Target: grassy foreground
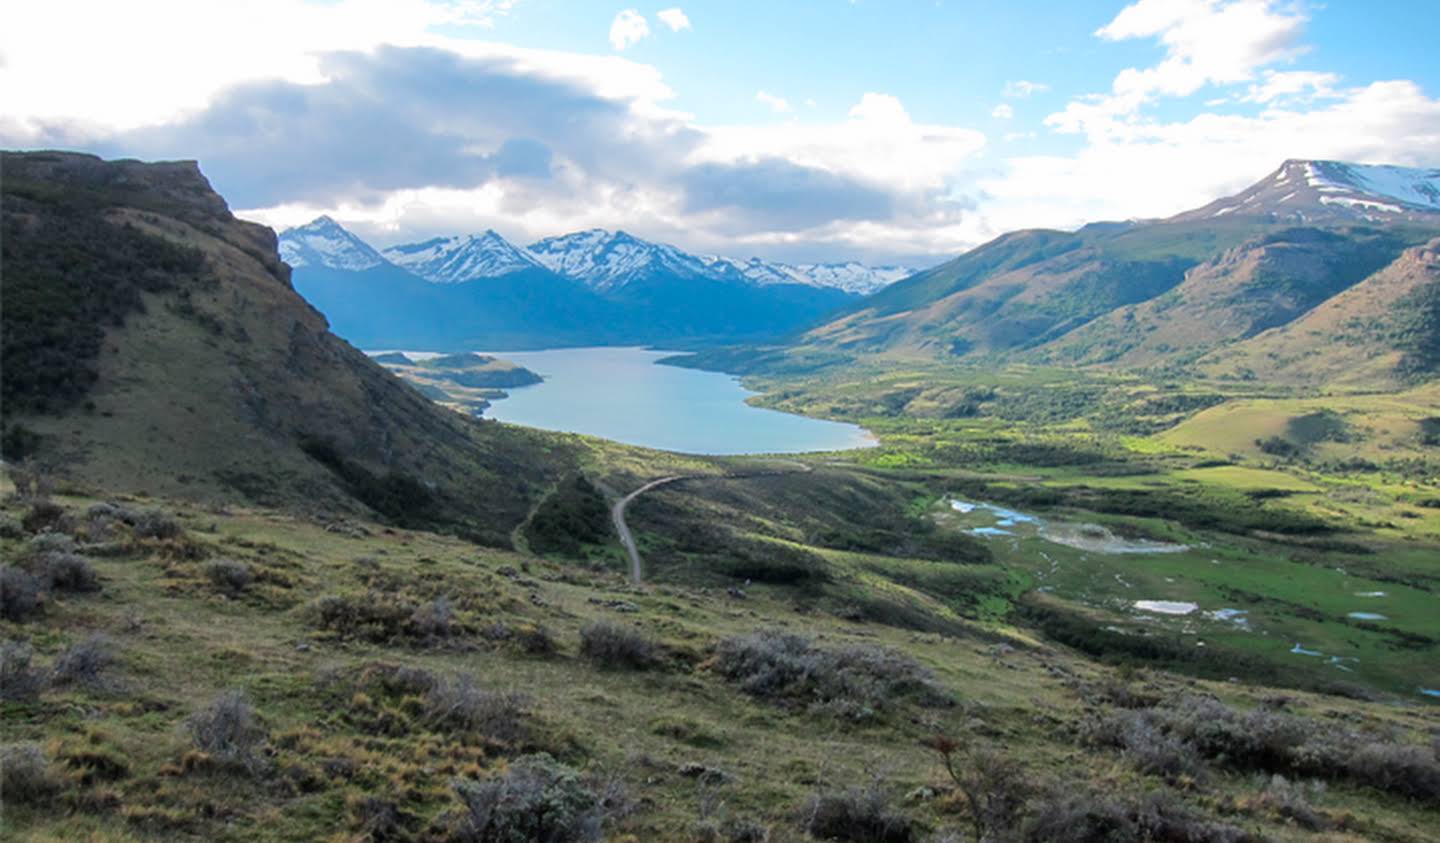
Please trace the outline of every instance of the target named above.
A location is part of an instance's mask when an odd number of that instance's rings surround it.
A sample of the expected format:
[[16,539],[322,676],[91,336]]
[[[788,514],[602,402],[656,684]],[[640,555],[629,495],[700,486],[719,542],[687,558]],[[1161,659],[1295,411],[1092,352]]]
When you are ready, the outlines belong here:
[[[5,603],[3,836],[16,840],[518,840],[553,831],[553,840],[976,840],[1432,840],[1440,789],[1433,708],[1387,705],[1097,664],[1011,624],[1013,615],[955,611],[933,632],[831,610],[787,584],[754,583],[742,590],[682,580],[633,587],[604,560],[566,564],[381,524],[129,497],[108,502],[81,493],[44,499],[10,494],[4,509]],[[878,571],[883,553],[832,554],[856,571]]]

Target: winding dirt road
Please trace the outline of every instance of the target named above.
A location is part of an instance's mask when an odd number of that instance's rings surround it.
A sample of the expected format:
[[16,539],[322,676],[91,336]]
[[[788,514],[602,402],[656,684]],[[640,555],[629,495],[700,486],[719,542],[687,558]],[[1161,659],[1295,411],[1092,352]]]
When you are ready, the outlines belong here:
[[649,482],[617,501],[613,506],[611,512],[613,522],[622,544],[630,560],[631,577],[636,584],[642,581],[641,558],[633,536],[625,520],[625,510],[632,501],[640,495],[657,487],[680,480],[685,479],[686,475],[674,475],[660,478]]
[[[705,479],[711,475],[670,475],[648,482],[617,501],[611,508],[612,521],[630,561],[631,577],[636,584],[643,580],[642,562],[634,537],[625,520],[625,511],[631,502],[644,493],[660,486],[682,480]],[[771,460],[771,464],[790,466],[792,471],[756,471],[716,476],[717,479],[742,479],[796,473],[809,473],[813,467],[801,462],[790,460]]]

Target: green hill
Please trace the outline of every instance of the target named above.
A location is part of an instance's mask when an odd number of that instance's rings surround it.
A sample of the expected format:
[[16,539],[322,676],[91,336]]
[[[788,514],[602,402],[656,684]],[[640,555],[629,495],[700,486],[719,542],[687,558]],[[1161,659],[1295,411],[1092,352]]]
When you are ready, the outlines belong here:
[[432,403],[329,331],[325,319],[294,292],[271,230],[235,219],[192,162],[147,164],[66,153],[6,153],[3,160],[4,427],[7,459],[25,458],[104,489],[174,494],[215,501],[252,501],[338,511],[372,511],[409,524],[448,524],[486,541],[505,542],[512,527],[525,517],[536,494],[575,457],[537,433],[473,421]]

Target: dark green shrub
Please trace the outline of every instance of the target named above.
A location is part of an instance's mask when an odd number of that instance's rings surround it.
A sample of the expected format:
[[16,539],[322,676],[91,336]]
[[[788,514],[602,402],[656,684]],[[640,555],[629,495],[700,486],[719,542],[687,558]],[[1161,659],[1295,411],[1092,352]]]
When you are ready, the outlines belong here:
[[0,701],[28,701],[37,698],[46,685],[46,679],[43,673],[32,669],[33,651],[27,644],[15,641],[7,641],[0,645]]
[[912,843],[918,839],[916,828],[910,819],[892,808],[888,796],[876,784],[865,788],[855,787],[815,794],[802,809],[801,817],[804,830],[814,837],[825,840],[853,841],[853,843]]
[[604,812],[600,800],[581,780],[577,772],[543,753],[522,757],[511,763],[502,775],[485,781],[457,780],[451,785],[462,806],[451,818],[449,833],[443,838],[449,843],[588,843],[601,840]]
[[251,568],[243,562],[225,558],[207,561],[202,570],[206,577],[216,589],[230,596],[239,596],[250,584],[254,578]]
[[739,685],[741,690],[754,696],[806,706],[857,720],[869,719],[901,699],[911,699],[923,705],[938,706],[954,702],[926,668],[907,656],[885,647],[853,646],[837,649],[818,648],[805,636],[774,632],[760,632],[721,641],[713,664],[718,673]]
[[43,597],[46,587],[42,580],[18,568],[7,566],[0,566],[0,616],[9,621],[22,622],[42,611],[44,606]]
[[612,669],[644,669],[654,666],[657,661],[657,647],[651,639],[638,631],[607,621],[598,621],[585,625],[581,630],[580,652],[582,656],[602,667]]
[[106,690],[112,686],[106,675],[115,662],[112,646],[103,635],[95,635],[65,650],[56,660],[50,671],[51,683],[57,686],[79,686],[94,690]]
[[60,790],[60,783],[52,773],[49,762],[40,746],[34,743],[9,744],[0,749],[0,791],[8,804],[46,804]]

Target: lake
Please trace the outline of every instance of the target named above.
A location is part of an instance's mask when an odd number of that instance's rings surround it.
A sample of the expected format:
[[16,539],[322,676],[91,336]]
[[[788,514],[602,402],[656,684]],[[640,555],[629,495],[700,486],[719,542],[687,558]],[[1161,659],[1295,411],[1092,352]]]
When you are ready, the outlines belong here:
[[589,434],[629,444],[685,453],[715,455],[828,451],[874,446],[875,439],[859,426],[809,418],[751,406],[744,401],[755,393],[743,388],[735,377],[719,373],[659,365],[655,361],[675,353],[637,348],[604,347],[493,353],[529,369],[546,378],[541,384],[507,390],[509,397],[495,402],[484,414],[498,420],[550,430]]

